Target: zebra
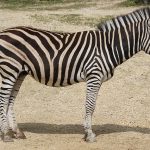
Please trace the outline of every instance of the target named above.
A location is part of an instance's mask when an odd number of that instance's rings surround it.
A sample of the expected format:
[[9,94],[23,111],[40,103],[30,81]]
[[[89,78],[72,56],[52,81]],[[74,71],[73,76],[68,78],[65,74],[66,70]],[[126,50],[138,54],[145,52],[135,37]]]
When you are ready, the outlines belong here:
[[86,82],[85,120],[84,126],[85,134],[84,141],[90,142],[94,142],[96,136],[92,129],[92,117],[96,104],[97,95],[102,84],[113,76],[115,68],[130,58],[135,54],[142,50],[149,54],[150,54],[150,8],[142,8],[128,14],[116,17],[98,26],[98,29],[93,30],[71,33],[64,33],[54,32],[23,26],[10,28],[0,32],[0,72],[2,80],[0,91],[0,127],[2,135],[2,140],[5,142],[13,141],[13,138],[22,139],[27,138],[19,128],[16,122],[13,108],[15,99],[18,93],[20,86],[27,75],[31,75],[37,81],[48,86],[58,87],[61,86],[66,86],[81,82]]

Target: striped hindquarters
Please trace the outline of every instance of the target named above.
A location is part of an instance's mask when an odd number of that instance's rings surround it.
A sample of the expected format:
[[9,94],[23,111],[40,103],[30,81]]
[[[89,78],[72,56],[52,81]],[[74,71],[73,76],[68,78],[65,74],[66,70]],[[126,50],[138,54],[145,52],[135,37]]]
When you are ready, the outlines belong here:
[[95,48],[95,44],[96,34],[92,31],[86,31],[74,33],[59,33],[46,31],[28,27],[18,27],[14,28],[10,28],[0,33],[0,45],[1,57],[8,58],[22,66],[22,68],[34,77],[38,81],[46,85],[55,86],[63,86],[72,84],[77,82],[84,81],[84,74],[83,70],[85,65],[85,62],[89,63],[92,58],[94,54],[91,50]]

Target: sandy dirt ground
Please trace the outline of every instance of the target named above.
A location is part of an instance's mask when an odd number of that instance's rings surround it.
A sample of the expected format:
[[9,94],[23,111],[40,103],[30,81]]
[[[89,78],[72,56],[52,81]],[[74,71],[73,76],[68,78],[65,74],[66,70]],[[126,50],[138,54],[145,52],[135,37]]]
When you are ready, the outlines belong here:
[[[19,94],[16,100],[15,107],[16,114],[19,125],[23,130],[27,136],[27,140],[16,140],[12,143],[4,143],[0,140],[0,150],[150,150],[150,103],[149,99],[150,87],[150,57],[142,52],[141,52],[120,66],[116,69],[114,77],[110,80],[103,84],[98,96],[96,108],[93,118],[93,128],[97,136],[97,142],[89,144],[84,142],[82,138],[84,133],[83,127],[84,117],[85,87],[85,83],[81,83],[63,88],[54,88],[45,86],[38,83],[30,77],[26,78],[22,86]],[[90,16],[95,17],[99,16],[114,15],[114,16],[124,14],[136,9],[136,7],[121,8],[116,5],[119,1],[99,0],[95,6],[77,9],[41,10],[31,11],[13,10],[0,10],[0,30],[13,26],[26,25],[50,30],[54,30],[72,32],[92,29],[88,26],[73,25],[53,20],[49,22],[36,21],[31,17],[32,15],[63,14],[81,14],[85,16]]]

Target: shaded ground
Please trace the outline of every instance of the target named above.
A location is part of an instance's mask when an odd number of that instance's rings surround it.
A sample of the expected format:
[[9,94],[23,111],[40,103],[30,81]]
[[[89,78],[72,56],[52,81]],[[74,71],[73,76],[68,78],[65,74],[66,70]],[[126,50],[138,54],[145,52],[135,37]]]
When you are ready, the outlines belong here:
[[[36,149],[41,150],[45,150],[49,149],[54,150],[121,150],[149,150],[150,144],[150,103],[149,99],[150,87],[150,57],[141,52],[131,59],[117,68],[114,77],[103,85],[99,93],[98,97],[96,110],[93,118],[94,130],[97,135],[97,142],[90,144],[85,143],[82,139],[84,131],[82,126],[84,115],[85,87],[85,83],[82,83],[63,88],[55,88],[47,87],[36,82],[30,77],[26,78],[17,97],[15,106],[17,118],[20,126],[25,132],[27,139],[25,140],[17,140],[13,143],[6,143],[0,142],[0,150],[32,150]],[[85,4],[84,8],[78,6],[74,7],[73,3],[64,5],[58,4],[49,8],[43,9],[16,10],[0,9],[0,30],[4,29],[8,27],[23,25],[27,25],[50,30],[59,31],[75,32],[76,31],[93,29],[95,24],[99,23],[103,19],[107,19],[113,16],[124,14],[136,9],[136,7],[132,7],[124,8],[117,5],[119,1],[103,0],[99,2],[93,1],[90,3]]]

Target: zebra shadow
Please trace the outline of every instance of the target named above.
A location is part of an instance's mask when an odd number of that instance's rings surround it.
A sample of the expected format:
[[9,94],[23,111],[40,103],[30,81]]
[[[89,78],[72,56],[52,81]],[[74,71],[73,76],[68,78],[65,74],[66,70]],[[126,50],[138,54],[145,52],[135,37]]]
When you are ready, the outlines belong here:
[[[54,124],[36,123],[20,123],[19,126],[23,131],[31,132],[31,133],[48,134],[84,134],[84,130],[82,125],[76,124],[75,125],[71,124]],[[103,125],[93,125],[93,130],[96,134],[97,135],[104,134],[117,133],[124,132],[128,132],[132,131],[133,132],[137,132],[145,134],[150,134],[150,128],[140,127],[133,127],[120,125],[112,124],[105,124]]]

